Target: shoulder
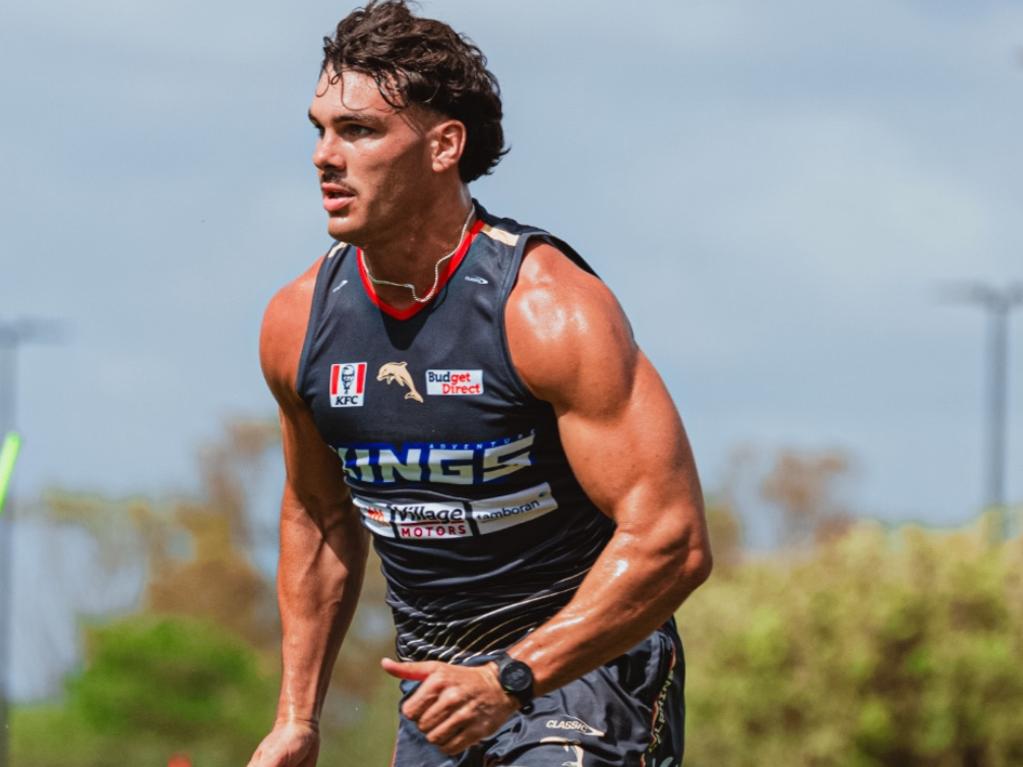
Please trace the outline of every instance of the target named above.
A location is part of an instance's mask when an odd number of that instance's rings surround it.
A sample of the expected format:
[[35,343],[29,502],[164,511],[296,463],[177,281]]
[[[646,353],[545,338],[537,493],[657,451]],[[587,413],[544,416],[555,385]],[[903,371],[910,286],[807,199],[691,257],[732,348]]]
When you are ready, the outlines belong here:
[[288,400],[297,399],[296,382],[299,362],[306,334],[317,277],[325,255],[319,259],[300,276],[280,289],[271,299],[264,313],[260,336],[260,360],[263,373],[272,392],[282,405]]
[[[580,267],[553,245],[543,241],[537,241],[527,246],[515,285],[509,297],[505,315],[509,348],[516,371],[533,394],[556,405],[565,405],[599,389],[613,399],[626,393],[631,371],[635,366],[638,352],[629,323],[617,300],[605,283]],[[610,382],[608,387],[594,387],[590,378],[599,372],[601,380]]]

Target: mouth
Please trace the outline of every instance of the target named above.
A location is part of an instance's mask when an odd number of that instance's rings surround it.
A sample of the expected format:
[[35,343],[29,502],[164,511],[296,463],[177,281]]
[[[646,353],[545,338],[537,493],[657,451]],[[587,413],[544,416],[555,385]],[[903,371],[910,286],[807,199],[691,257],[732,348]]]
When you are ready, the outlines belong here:
[[350,187],[344,184],[324,182],[320,184],[322,195],[324,209],[329,213],[339,213],[346,209],[354,199],[356,195],[355,191]]

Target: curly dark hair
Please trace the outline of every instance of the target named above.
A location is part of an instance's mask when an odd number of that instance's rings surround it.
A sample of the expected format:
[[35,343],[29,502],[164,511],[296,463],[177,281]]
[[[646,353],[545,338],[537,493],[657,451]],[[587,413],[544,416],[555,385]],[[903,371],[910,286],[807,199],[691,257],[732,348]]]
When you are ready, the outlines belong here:
[[372,77],[386,102],[398,110],[413,104],[421,105],[464,123],[467,133],[466,143],[459,165],[460,178],[466,183],[491,172],[505,154],[500,89],[496,78],[486,67],[487,59],[476,45],[443,22],[414,16],[405,0],[373,0],[364,7],[356,9],[338,24],[333,38],[324,37],[321,73],[330,72],[335,79],[346,69]]

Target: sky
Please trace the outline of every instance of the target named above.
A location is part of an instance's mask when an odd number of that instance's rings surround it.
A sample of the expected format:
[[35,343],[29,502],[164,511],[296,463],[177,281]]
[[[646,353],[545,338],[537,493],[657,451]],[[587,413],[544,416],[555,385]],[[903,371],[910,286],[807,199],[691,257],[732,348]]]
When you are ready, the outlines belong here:
[[[578,248],[615,291],[683,414],[706,488],[720,488],[735,449],[845,449],[856,461],[849,505],[865,516],[950,526],[971,518],[983,498],[984,319],[977,309],[940,301],[940,287],[957,280],[1023,281],[1023,2],[652,0],[643,3],[429,0],[421,8],[468,34],[483,48],[502,85],[511,154],[472,191],[491,212],[546,227]],[[227,417],[272,417],[276,410],[258,369],[257,340],[261,314],[273,292],[312,263],[329,244],[310,158],[315,136],[305,116],[318,71],[321,43],[350,4],[171,0],[9,3],[0,26],[0,178],[0,322],[28,315],[59,319],[67,329],[61,344],[26,346],[18,358],[17,420],[26,442],[15,480],[19,498],[32,499],[51,486],[120,496],[193,491],[197,487],[196,448],[218,436]],[[1023,311],[1013,325],[1009,435],[1009,500],[1023,501]],[[270,477],[264,494],[275,503],[280,477]]]
[[[422,8],[472,35],[486,52],[503,88],[511,155],[472,191],[490,210],[549,228],[577,246],[619,295],[640,341],[664,376],[687,424],[707,486],[715,488],[735,447],[844,448],[857,459],[857,506],[864,514],[954,522],[971,514],[982,497],[984,321],[979,310],[941,303],[938,289],[950,280],[983,279],[998,285],[1023,278],[1023,229],[1018,211],[1022,188],[1023,3],[648,2],[628,15],[614,2],[492,4],[434,0]],[[65,322],[63,343],[25,347],[19,359],[18,422],[27,439],[18,472],[19,495],[30,498],[51,485],[115,494],[194,488],[196,446],[216,437],[225,417],[273,415],[274,407],[259,373],[256,345],[261,313],[273,291],[316,259],[328,243],[310,159],[314,136],[304,117],[319,65],[319,41],[348,7],[308,2],[298,9],[267,3],[62,1],[11,6],[0,34],[4,119],[0,199],[0,320],[39,315]],[[1023,500],[1023,334],[1013,339],[1010,495]]]

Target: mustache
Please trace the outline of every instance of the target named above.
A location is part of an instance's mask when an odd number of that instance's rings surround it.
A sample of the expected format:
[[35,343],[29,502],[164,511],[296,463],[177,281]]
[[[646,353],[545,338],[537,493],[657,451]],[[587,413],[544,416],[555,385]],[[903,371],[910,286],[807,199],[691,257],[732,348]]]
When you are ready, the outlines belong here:
[[330,185],[335,186],[345,193],[351,194],[355,194],[355,189],[345,182],[340,173],[328,170],[321,173],[320,182],[321,185]]

